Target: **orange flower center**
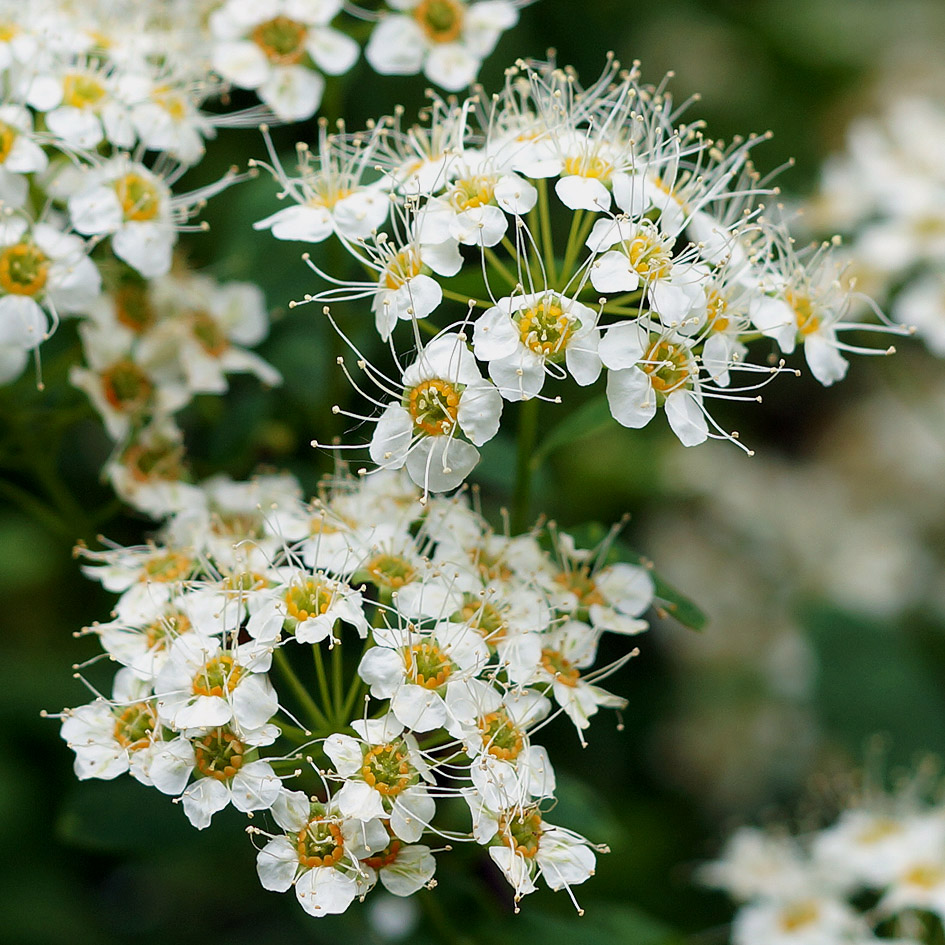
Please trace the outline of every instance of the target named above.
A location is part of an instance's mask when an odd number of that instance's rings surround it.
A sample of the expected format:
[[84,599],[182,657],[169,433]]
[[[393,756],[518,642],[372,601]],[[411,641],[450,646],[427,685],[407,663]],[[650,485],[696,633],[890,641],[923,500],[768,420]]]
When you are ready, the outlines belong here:
[[435,643],[423,642],[412,645],[405,650],[405,661],[408,674],[414,683],[429,690],[436,690],[445,683],[452,673],[454,667],[450,659]]
[[541,666],[558,681],[570,687],[575,687],[580,677],[579,670],[566,658],[558,651],[543,647],[541,657]]
[[234,663],[233,658],[227,654],[223,654],[207,662],[193,678],[192,687],[193,694],[199,696],[211,696],[222,697],[226,694],[232,692],[238,683],[244,671],[242,667]]
[[221,729],[217,729],[202,738],[194,742],[195,764],[198,771],[203,775],[219,781],[227,781],[232,779],[242,765],[245,746],[235,735]]
[[333,867],[340,861],[344,854],[344,842],[341,827],[336,823],[317,817],[310,821],[297,835],[297,852],[300,865],[308,868]]

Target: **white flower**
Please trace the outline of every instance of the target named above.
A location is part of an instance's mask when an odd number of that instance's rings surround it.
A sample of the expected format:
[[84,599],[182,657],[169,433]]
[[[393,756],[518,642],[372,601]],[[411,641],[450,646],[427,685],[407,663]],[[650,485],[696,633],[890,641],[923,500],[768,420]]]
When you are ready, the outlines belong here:
[[312,65],[331,75],[342,75],[350,70],[358,57],[358,46],[351,38],[327,25],[341,9],[341,0],[267,0],[263,4],[253,0],[228,0],[209,17],[215,42],[212,57],[214,69],[227,80],[240,87],[255,90],[263,102],[271,107],[282,121],[300,121],[312,116],[320,105],[325,83],[323,77]]
[[[579,385],[586,386],[597,380],[601,370],[601,360],[598,354],[599,333],[596,313],[586,305],[552,292],[504,297],[482,314],[474,325],[474,349],[477,357],[488,362],[490,375],[504,398],[511,401],[527,400],[541,392],[546,374],[562,377],[569,373]],[[568,371],[559,366],[563,361]]]
[[154,786],[165,794],[179,795],[186,815],[195,828],[204,829],[210,824],[213,814],[231,804],[238,810],[245,812],[270,809],[277,800],[282,790],[281,782],[269,763],[263,760],[246,760],[256,746],[271,744],[278,731],[267,726],[253,731],[235,730],[231,727],[212,729],[206,733],[189,738],[182,736],[161,745],[161,749],[155,753],[150,770]]
[[391,710],[400,723],[418,732],[430,731],[444,725],[448,718],[461,719],[467,710],[468,702],[462,699],[466,680],[478,674],[488,661],[489,653],[480,635],[470,627],[441,620],[430,632],[422,633],[403,627],[381,627],[374,630],[376,646],[368,651],[361,660],[358,672],[376,698],[391,700]]
[[490,809],[475,792],[467,792],[465,796],[473,818],[474,837],[481,844],[489,844],[489,853],[515,891],[516,902],[523,896],[536,890],[535,881],[540,875],[553,891],[581,884],[593,875],[597,859],[587,840],[575,833],[544,821],[537,807],[520,805],[498,810]]
[[129,770],[136,779],[147,785],[152,784],[148,771],[153,754],[161,739],[156,710],[149,685],[137,678],[126,668],[116,674],[111,702],[103,699],[65,712],[60,732],[61,736],[75,752],[75,774],[80,779],[112,779]]
[[162,722],[178,730],[219,727],[232,722],[241,728],[256,729],[267,723],[278,711],[278,699],[274,689],[264,673],[254,671],[253,666],[268,665],[269,651],[255,652],[251,646],[241,644],[226,651],[217,641],[196,635],[186,635],[177,638],[171,647],[170,654],[155,681],[158,711]]
[[[451,332],[438,336],[422,349],[413,365],[406,369],[401,382],[404,392],[401,402],[389,405],[379,419],[370,446],[371,457],[380,467],[395,469],[405,466],[412,480],[426,490],[441,492],[456,488],[478,462],[479,454],[475,448],[493,437],[498,430],[502,408],[502,398],[494,386],[483,379],[463,337]],[[457,437],[461,432],[470,442]]]
[[344,912],[357,896],[366,892],[371,883],[359,863],[359,858],[385,848],[390,838],[379,819],[367,823],[342,815],[333,800],[327,805],[311,801],[301,792],[284,791],[273,808],[276,821],[288,833],[272,838],[257,854],[257,870],[260,881],[265,889],[283,893],[294,886],[297,899],[306,912],[317,917]]
[[458,91],[471,85],[475,80],[483,59],[491,53],[501,33],[514,25],[518,19],[516,4],[507,0],[483,0],[469,4],[464,0],[389,0],[389,5],[397,11],[384,17],[373,31],[364,55],[377,72],[387,75],[411,75],[423,71],[428,80],[450,91]]
[[343,784],[334,796],[338,810],[345,815],[364,821],[389,817],[390,829],[403,842],[412,843],[418,841],[435,815],[436,804],[423,781],[432,781],[432,776],[418,749],[416,740],[391,713],[379,719],[356,720],[351,724],[359,738],[337,733],[325,739],[324,748]]
[[609,369],[607,380],[607,396],[612,415],[622,425],[632,428],[642,428],[655,416],[658,406],[663,406],[670,425],[684,446],[692,446],[704,442],[708,436],[708,426],[703,408],[699,373],[690,338],[671,332],[651,336],[643,325],[627,322],[610,328],[600,343],[600,358]]

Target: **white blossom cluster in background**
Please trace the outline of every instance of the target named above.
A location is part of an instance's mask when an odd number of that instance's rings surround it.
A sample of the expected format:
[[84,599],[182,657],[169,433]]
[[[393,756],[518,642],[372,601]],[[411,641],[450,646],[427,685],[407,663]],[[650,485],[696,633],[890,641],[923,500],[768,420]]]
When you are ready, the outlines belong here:
[[938,100],[912,96],[890,103],[879,116],[857,118],[848,130],[846,150],[829,158],[823,170],[820,188],[808,207],[812,225],[842,232],[848,236],[851,268],[861,283],[881,304],[889,304],[889,313],[897,322],[913,326],[934,355],[945,356],[945,109]]
[[799,835],[742,827],[730,838],[720,859],[701,868],[702,882],[725,891],[741,905],[732,924],[732,945],[861,945],[878,942],[894,942],[898,945],[927,945],[941,940],[945,918],[945,810],[940,796],[926,800],[915,782],[890,793],[873,788],[847,807],[831,826]]
[[[271,385],[279,381],[279,373],[245,348],[259,343],[268,334],[269,318],[260,290],[248,283],[219,284],[209,276],[192,273],[175,254],[179,233],[202,228],[192,220],[206,199],[239,179],[235,171],[196,191],[175,192],[177,181],[204,155],[205,141],[227,122],[257,123],[265,112],[258,110],[229,116],[211,115],[203,106],[226,88],[211,72],[199,5],[178,2],[153,9],[133,2],[65,3],[0,4],[0,77],[5,98],[0,106],[0,383],[16,380],[34,356],[38,382],[44,380],[39,348],[66,315],[78,317],[83,363],[72,364],[68,379],[87,394],[116,447],[106,472],[121,497],[134,504],[140,483],[178,476],[182,445],[174,415],[197,393],[226,391],[228,373],[249,370]],[[156,515],[166,509],[146,507]]]
[[[635,654],[630,651],[610,665],[596,666],[597,645],[605,632],[632,636],[648,628],[641,616],[654,601],[654,582],[647,568],[608,560],[610,542],[586,552],[564,533],[507,535],[492,531],[463,495],[420,503],[418,490],[403,473],[381,473],[358,480],[339,478],[308,504],[291,476],[262,476],[244,484],[221,476],[178,492],[176,509],[149,545],[84,553],[87,574],[118,595],[112,619],[89,628],[119,668],[109,695],[63,713],[62,734],[74,751],[78,777],[110,779],[125,773],[179,800],[189,821],[200,830],[226,805],[252,813],[259,879],[267,890],[294,891],[304,909],[315,916],[343,911],[380,881],[392,894],[408,896],[432,881],[437,851],[463,841],[484,845],[519,897],[533,891],[540,876],[551,889],[569,889],[593,875],[598,846],[544,816],[554,806],[555,770],[536,733],[554,716],[564,712],[581,738],[599,708],[622,708],[627,702],[596,684]],[[438,809],[459,804],[470,819],[465,833],[438,826]]]
[[754,139],[725,146],[705,136],[700,124],[678,124],[679,111],[664,88],[646,86],[612,60],[597,81],[582,87],[571,70],[525,61],[508,70],[505,88],[491,99],[482,91],[458,103],[433,98],[424,124],[405,128],[399,117],[381,120],[364,133],[322,135],[315,150],[301,145],[298,171],[289,175],[273,151],[269,160],[290,205],[256,224],[280,239],[316,244],[334,236],[368,275],[356,281],[307,261],[326,287],[305,297],[304,302],[370,304],[379,336],[399,352],[409,349],[390,378],[359,357],[359,365],[380,391],[381,413],[369,449],[379,467],[407,469],[416,483],[434,491],[454,488],[478,461],[478,448],[496,434],[502,402],[547,398],[550,387],[566,379],[587,387],[604,375],[610,412],[624,427],[643,428],[662,409],[681,442],[689,447],[711,438],[736,438],[717,425],[708,406],[713,398],[757,400],[757,391],[782,369],[776,361],[754,359],[748,342],[767,336],[787,355],[802,346],[811,371],[827,385],[846,375],[845,351],[862,350],[841,341],[842,332],[857,327],[849,319],[853,296],[828,244],[796,251],[777,207],[764,204],[776,192],[757,175],[748,158]]

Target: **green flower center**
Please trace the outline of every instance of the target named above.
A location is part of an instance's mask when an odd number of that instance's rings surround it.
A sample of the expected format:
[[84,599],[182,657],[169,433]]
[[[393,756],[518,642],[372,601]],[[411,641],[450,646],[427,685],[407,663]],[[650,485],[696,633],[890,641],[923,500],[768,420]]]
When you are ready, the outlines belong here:
[[199,696],[212,696],[221,697],[233,691],[244,671],[242,667],[234,663],[233,658],[227,654],[223,654],[208,661],[193,678],[192,685],[193,694]]
[[35,296],[45,287],[48,278],[49,260],[34,244],[22,242],[6,247],[0,255],[0,285],[9,294],[25,296]]
[[307,27],[302,23],[281,15],[256,26],[251,35],[252,40],[259,46],[271,62],[281,65],[289,65],[299,62],[305,54],[305,42],[307,35]]
[[202,310],[191,313],[191,329],[200,346],[211,356],[218,356],[224,352],[228,346],[228,339],[217,321],[207,312]]
[[153,707],[150,703],[142,701],[126,707],[117,715],[113,732],[115,740],[123,747],[130,751],[136,751],[147,746],[150,742],[150,735],[154,730],[156,722],[156,715]]
[[137,334],[142,334],[156,322],[156,313],[151,301],[144,282],[128,281],[115,291],[114,300],[117,320]]
[[414,566],[401,557],[389,554],[380,554],[373,559],[366,565],[366,570],[375,584],[391,589],[398,589],[411,581],[417,572]]
[[400,793],[409,786],[417,782],[418,776],[416,770],[410,762],[406,744],[400,739],[392,743],[372,746],[364,755],[361,773],[364,781],[384,796],[393,796]]
[[160,196],[154,183],[138,173],[131,172],[118,179],[114,185],[126,221],[146,221],[154,219],[158,214],[160,207]]
[[341,828],[338,824],[315,817],[297,835],[297,852],[300,865],[308,868],[333,867],[340,861],[344,854],[344,842]]
[[461,33],[465,11],[464,4],[456,0],[424,0],[413,10],[413,16],[430,40],[437,43],[444,43],[451,42],[457,39]]
[[246,747],[235,735],[222,729],[216,729],[194,743],[196,768],[202,775],[220,781],[228,781],[234,776],[242,765]]
[[142,369],[128,358],[116,363],[102,375],[103,392],[108,403],[117,410],[128,413],[133,413],[143,408],[149,401],[153,388],[150,381]]
[[480,718],[478,724],[484,748],[487,753],[501,760],[511,761],[518,757],[524,746],[524,737],[522,732],[509,717],[505,709],[501,708],[497,711]]
[[499,823],[499,836],[503,844],[509,847],[516,853],[528,859],[532,859],[537,855],[542,834],[541,817],[539,812],[533,810],[523,812],[516,816],[502,818]]

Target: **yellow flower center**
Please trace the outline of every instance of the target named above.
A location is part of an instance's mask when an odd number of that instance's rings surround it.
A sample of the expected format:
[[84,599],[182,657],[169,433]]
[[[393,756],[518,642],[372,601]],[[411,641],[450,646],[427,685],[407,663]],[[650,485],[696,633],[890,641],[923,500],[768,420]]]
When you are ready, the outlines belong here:
[[376,584],[392,589],[398,589],[411,581],[416,573],[415,568],[403,558],[389,554],[381,554],[372,559],[366,566],[366,570]]
[[416,685],[431,690],[436,690],[445,683],[452,673],[454,667],[450,659],[435,643],[423,642],[411,646],[405,650],[405,662],[408,675]]
[[464,597],[464,602],[462,606],[451,618],[455,622],[465,623],[478,632],[490,647],[494,647],[506,637],[508,628],[498,609],[492,604],[482,600],[472,594],[466,593]]
[[554,580],[563,587],[575,594],[578,599],[580,607],[587,608],[594,604],[604,604],[604,599],[586,568],[576,568],[569,571],[563,571],[555,575]]
[[188,576],[193,568],[193,562],[186,556],[178,552],[169,552],[165,554],[156,556],[146,562],[143,569],[142,580],[148,580],[167,583],[180,580]]
[[192,625],[188,617],[180,612],[166,615],[148,625],[145,629],[145,639],[149,650],[155,650],[159,651],[167,649],[176,638],[190,629]]
[[818,330],[820,326],[820,318],[815,314],[813,301],[809,296],[798,294],[789,290],[785,292],[785,299],[794,312],[799,333],[805,338]]
[[21,242],[5,248],[0,256],[0,286],[9,294],[25,296],[36,296],[45,286],[48,279],[49,261],[45,254],[34,245],[27,242]]
[[0,42],[7,43],[16,37],[20,31],[19,27],[15,24],[7,22],[0,23]]
[[591,154],[584,154],[569,157],[564,160],[564,174],[600,180],[603,184],[609,182],[613,173],[614,168],[612,164],[600,156]]
[[223,654],[208,661],[198,672],[194,677],[192,683],[192,693],[197,696],[210,696],[221,697],[233,691],[238,683],[244,671],[242,667],[234,663],[233,658],[227,654]]
[[227,781],[232,779],[242,765],[245,746],[234,734],[218,729],[194,742],[195,764],[198,771],[203,775],[219,781]]
[[790,933],[795,932],[817,921],[820,915],[820,908],[816,902],[806,901],[786,906],[779,915],[778,924],[783,931]]
[[429,379],[405,391],[405,406],[413,421],[415,431],[431,436],[438,436],[450,433],[454,428],[457,422],[460,392],[452,383],[441,379]]
[[651,345],[640,364],[643,371],[650,375],[652,386],[658,393],[666,395],[684,386],[690,376],[692,366],[690,354],[684,346],[676,345],[661,339]]
[[366,858],[360,861],[365,865],[377,871],[392,864],[396,860],[401,848],[402,844],[399,839],[393,838],[390,843],[385,849]]
[[98,104],[106,95],[105,85],[95,77],[81,73],[69,73],[63,80],[63,104],[76,108],[83,109],[91,108]]
[[580,676],[579,670],[559,651],[543,647],[541,655],[541,666],[558,681],[570,687],[576,687]]
[[332,589],[316,579],[307,579],[302,584],[291,587],[284,595],[288,615],[301,623],[311,618],[326,613],[333,601],[334,595]]
[[255,26],[250,38],[260,47],[270,62],[279,65],[291,65],[299,62],[305,55],[305,43],[307,36],[307,27],[302,23],[281,15]]
[[0,163],[5,162],[13,148],[18,132],[14,127],[4,122],[0,122]]
[[710,332],[717,333],[725,332],[729,327],[731,321],[727,314],[728,302],[718,291],[710,288],[706,290],[707,310],[707,327]]
[[297,854],[300,865],[307,868],[334,867],[344,855],[344,843],[341,827],[336,823],[315,817],[297,834]]
[[455,183],[450,193],[450,201],[453,207],[459,212],[487,205],[494,201],[495,179],[487,176],[477,176],[471,178],[460,180]]
[[160,211],[160,196],[154,183],[137,173],[130,172],[117,180],[114,185],[126,221],[145,221],[154,219]]
[[395,290],[403,286],[409,280],[422,273],[422,264],[419,254],[414,248],[409,247],[394,254],[390,261],[385,268],[382,283],[388,289]]
[[902,825],[897,821],[883,816],[875,819],[862,831],[856,837],[857,842],[866,845],[871,845],[903,831]]
[[672,265],[670,249],[671,240],[664,240],[654,226],[644,229],[625,245],[629,261],[634,270],[645,280],[664,279],[670,275]]
[[413,16],[428,38],[435,43],[445,43],[452,42],[460,36],[465,14],[465,5],[459,0],[424,0],[413,9]]
[[195,338],[206,353],[213,357],[218,357],[228,348],[229,344],[227,337],[217,320],[209,312],[202,310],[197,310],[190,313],[191,330]]
[[174,121],[183,121],[187,115],[187,109],[186,102],[182,95],[169,85],[162,85],[154,88],[152,95],[154,103],[161,107]]
[[524,346],[539,356],[554,361],[561,360],[564,356],[565,350],[576,328],[580,327],[580,321],[565,313],[558,301],[541,301],[535,307],[527,309],[515,316],[519,329],[520,337]]
[[915,865],[907,871],[903,878],[904,883],[929,891],[941,885],[945,880],[945,867],[938,864],[931,863]]

